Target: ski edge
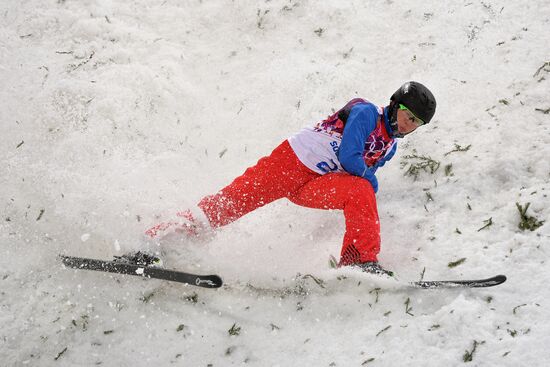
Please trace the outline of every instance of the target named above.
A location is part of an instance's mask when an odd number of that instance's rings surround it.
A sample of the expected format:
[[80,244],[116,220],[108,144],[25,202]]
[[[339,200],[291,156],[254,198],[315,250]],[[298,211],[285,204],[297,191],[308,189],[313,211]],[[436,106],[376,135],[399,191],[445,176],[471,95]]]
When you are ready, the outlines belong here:
[[220,288],[223,284],[221,277],[215,274],[207,275],[202,275],[178,271],[171,269],[141,266],[133,264],[119,263],[113,261],[70,256],[60,254],[59,257],[64,265],[70,268],[84,270],[92,270],[117,274],[136,276],[152,279],[157,279],[171,281],[206,288]]

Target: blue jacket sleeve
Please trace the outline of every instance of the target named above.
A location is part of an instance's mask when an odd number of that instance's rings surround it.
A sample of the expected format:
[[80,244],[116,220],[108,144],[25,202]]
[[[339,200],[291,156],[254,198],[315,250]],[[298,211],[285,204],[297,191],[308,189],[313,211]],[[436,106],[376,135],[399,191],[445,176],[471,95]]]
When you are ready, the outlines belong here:
[[358,104],[352,108],[344,128],[343,136],[338,153],[338,158],[342,166],[348,173],[365,178],[372,184],[375,192],[377,192],[378,186],[377,180],[373,172],[367,166],[363,158],[364,146],[368,137],[376,127],[378,116],[377,108],[371,104]]

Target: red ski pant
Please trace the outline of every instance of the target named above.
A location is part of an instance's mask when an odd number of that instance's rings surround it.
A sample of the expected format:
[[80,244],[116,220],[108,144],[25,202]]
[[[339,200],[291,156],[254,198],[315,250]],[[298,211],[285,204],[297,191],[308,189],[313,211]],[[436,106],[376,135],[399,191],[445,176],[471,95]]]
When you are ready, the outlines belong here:
[[359,262],[376,261],[380,248],[380,228],[375,195],[371,184],[363,178],[345,173],[332,173],[321,175],[307,168],[297,157],[286,140],[268,156],[264,157],[216,194],[204,197],[198,205],[204,212],[213,227],[225,226],[254,210],[278,199],[285,198],[300,206],[321,209],[339,209],[344,211],[346,227],[341,254],[340,265],[347,265]]

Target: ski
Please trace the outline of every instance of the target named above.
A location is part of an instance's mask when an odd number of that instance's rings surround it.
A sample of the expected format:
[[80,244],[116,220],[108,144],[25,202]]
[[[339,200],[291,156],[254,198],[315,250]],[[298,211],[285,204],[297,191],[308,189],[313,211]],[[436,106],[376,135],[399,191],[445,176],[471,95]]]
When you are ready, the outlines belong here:
[[128,263],[69,256],[59,255],[64,265],[70,268],[99,271],[113,273],[130,275],[158,279],[188,284],[205,288],[217,288],[221,287],[223,283],[221,278],[217,275],[200,275],[156,267],[132,264]]
[[[427,289],[450,288],[481,288],[492,287],[504,283],[507,279],[505,275],[497,275],[486,279],[466,280],[446,280],[424,281],[425,280],[411,282],[407,282],[407,285],[414,288]],[[337,260],[333,255],[329,255],[329,268],[335,269],[339,268],[339,264]]]
[[507,279],[505,275],[498,275],[490,278],[485,279],[467,280],[457,280],[423,281],[409,282],[408,284],[414,288],[427,289],[450,288],[479,288],[492,287],[504,283]]

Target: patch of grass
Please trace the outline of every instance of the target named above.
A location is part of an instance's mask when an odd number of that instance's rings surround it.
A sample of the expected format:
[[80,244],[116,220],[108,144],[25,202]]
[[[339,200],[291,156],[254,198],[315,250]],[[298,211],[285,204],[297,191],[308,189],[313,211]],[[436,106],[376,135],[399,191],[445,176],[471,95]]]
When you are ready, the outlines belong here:
[[376,335],[376,337],[377,337],[384,332],[390,329],[391,327],[391,325],[390,325],[385,328],[379,331]]
[[532,216],[527,215],[527,211],[531,203],[528,203],[523,206],[516,202],[516,206],[519,212],[520,216],[520,222],[518,226],[522,231],[528,230],[533,231],[540,227],[544,224],[544,221],[540,221],[536,218]]
[[429,331],[433,331],[438,329],[442,326],[438,324],[435,324],[431,326],[428,330]]
[[143,303],[147,303],[154,297],[155,293],[154,291],[147,293],[143,295],[140,299]]
[[480,343],[475,340],[474,339],[472,350],[470,351],[466,350],[463,356],[463,360],[465,363],[468,362],[472,362],[473,360],[473,356],[477,348],[477,347]]
[[527,306],[527,304],[522,304],[520,305],[519,305],[513,308],[513,314],[515,315],[518,309],[522,307]]
[[57,361],[63,354],[67,351],[68,347],[65,347],[62,351],[58,353],[56,357],[53,359]]
[[449,261],[448,266],[449,268],[453,268],[462,264],[467,260],[466,258],[462,258],[456,261],[450,262]]
[[452,164],[449,164],[445,166],[445,175],[446,177],[453,176],[454,176],[454,173],[452,171]]
[[374,288],[373,290],[369,291],[369,295],[370,294],[374,293],[376,298],[375,299],[375,303],[378,303],[379,297],[379,293],[381,289],[382,288]]
[[195,291],[192,295],[186,296],[185,295],[185,300],[192,303],[197,303],[198,301],[198,295]]
[[405,304],[405,313],[411,316],[413,316],[415,315],[411,313],[412,309],[412,307],[410,305],[410,298],[407,298],[407,299],[404,304]]
[[540,112],[542,112],[544,114],[550,114],[550,108],[542,109],[544,108],[535,108],[535,111]]
[[484,226],[483,226],[476,231],[480,232],[482,230],[483,230],[487,228],[492,225],[493,225],[492,217],[490,217],[490,218],[484,221]]
[[542,71],[550,72],[550,61],[546,61],[548,62],[544,62],[541,67],[540,66],[534,74],[533,77],[537,77],[541,72]]
[[455,145],[454,149],[444,154],[444,156],[450,155],[451,154],[455,152],[464,152],[468,151],[471,147],[472,146],[471,144],[465,147],[463,147],[457,144],[453,144]]
[[228,334],[231,336],[236,336],[240,335],[241,329],[242,328],[235,323],[234,323],[230,329],[228,330]]
[[306,274],[301,277],[304,279],[309,278],[313,280],[319,287],[324,288],[325,288],[323,280],[314,276],[310,274]]
[[416,152],[411,155],[407,155],[403,157],[406,161],[402,163],[402,168],[406,168],[405,176],[412,176],[416,182],[421,172],[427,172],[433,175],[439,168],[441,163],[433,159],[429,156],[419,155]]

